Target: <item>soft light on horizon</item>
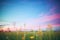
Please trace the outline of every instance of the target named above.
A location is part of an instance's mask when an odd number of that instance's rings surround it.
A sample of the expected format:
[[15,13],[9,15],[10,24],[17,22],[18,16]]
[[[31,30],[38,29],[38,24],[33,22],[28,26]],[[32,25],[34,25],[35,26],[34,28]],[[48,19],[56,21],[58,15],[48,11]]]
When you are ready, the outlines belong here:
[[52,24],[54,28],[55,27],[60,27],[60,13],[59,9],[60,11],[59,7],[60,8],[58,3],[60,2],[58,0],[57,2],[55,1],[50,0],[52,1],[43,1],[39,0],[38,2],[38,0],[34,1],[35,0],[28,1],[30,0],[22,1],[17,1],[19,0],[15,1],[11,0],[13,1],[7,1],[9,0],[2,2],[3,8],[2,6],[2,10],[0,18],[0,26],[2,24],[3,25],[7,24],[5,25],[12,25],[8,27],[12,27],[13,26],[13,22],[16,22],[16,25],[14,25],[18,28],[19,27],[23,27],[24,25],[25,24],[26,24],[26,28],[29,29],[29,28],[32,29],[30,28],[35,27],[34,30],[37,30],[39,28],[37,27],[38,25],[41,26],[42,30],[45,30],[48,24]]

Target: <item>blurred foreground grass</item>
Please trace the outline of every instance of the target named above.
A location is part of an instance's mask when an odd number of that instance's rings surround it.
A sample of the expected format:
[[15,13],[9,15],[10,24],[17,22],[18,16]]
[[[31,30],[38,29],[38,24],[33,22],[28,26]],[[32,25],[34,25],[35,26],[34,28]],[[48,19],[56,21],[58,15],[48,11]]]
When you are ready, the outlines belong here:
[[54,33],[50,32],[45,32],[47,31],[43,32],[42,31],[42,35],[41,32],[0,32],[0,40],[60,40],[60,32],[52,32]]

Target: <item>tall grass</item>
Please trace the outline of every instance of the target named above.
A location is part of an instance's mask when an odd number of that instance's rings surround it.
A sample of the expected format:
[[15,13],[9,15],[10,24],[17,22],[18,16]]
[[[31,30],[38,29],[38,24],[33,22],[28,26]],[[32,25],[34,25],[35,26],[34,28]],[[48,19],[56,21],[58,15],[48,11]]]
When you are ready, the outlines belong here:
[[[49,31],[47,32],[48,31],[42,32],[38,32],[40,31],[36,32],[26,32],[28,33],[24,32],[26,33],[22,32],[17,32],[19,33],[15,32],[0,32],[0,40],[60,40],[59,36],[60,38],[59,32],[60,34],[60,32]],[[25,37],[24,39],[24,35],[25,33]]]

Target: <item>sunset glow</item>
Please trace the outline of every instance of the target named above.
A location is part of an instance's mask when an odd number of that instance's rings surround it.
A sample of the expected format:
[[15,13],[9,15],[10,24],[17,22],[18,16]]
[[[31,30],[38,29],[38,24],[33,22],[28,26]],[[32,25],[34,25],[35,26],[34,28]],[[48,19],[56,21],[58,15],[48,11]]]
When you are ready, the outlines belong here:
[[[5,28],[11,28],[9,29],[14,31],[17,30],[22,30],[23,32],[24,28],[26,30],[33,30],[31,29],[35,30],[39,30],[39,28],[40,26],[42,30],[46,30],[48,24],[51,24],[53,27],[53,28],[57,29],[55,27],[60,27],[60,13],[59,9],[60,11],[59,7],[60,8],[58,3],[54,1],[50,0],[52,1],[16,1],[18,2],[14,1],[5,1],[2,3],[3,7],[2,9],[2,13],[0,17],[1,21],[0,19],[0,25],[6,25],[2,28],[5,30],[5,29],[8,30]],[[13,25],[14,21],[16,23],[15,26]],[[24,24],[26,24],[25,28],[24,25]]]

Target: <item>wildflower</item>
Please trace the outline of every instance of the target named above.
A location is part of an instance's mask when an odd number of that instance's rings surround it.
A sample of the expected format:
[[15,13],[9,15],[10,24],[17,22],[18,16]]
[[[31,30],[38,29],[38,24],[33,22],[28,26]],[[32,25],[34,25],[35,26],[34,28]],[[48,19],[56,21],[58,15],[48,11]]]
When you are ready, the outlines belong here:
[[29,37],[32,39],[34,39],[34,36]]

